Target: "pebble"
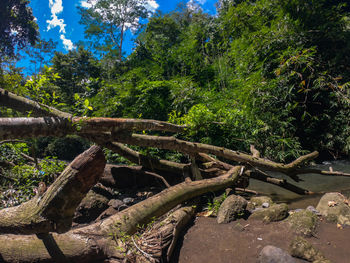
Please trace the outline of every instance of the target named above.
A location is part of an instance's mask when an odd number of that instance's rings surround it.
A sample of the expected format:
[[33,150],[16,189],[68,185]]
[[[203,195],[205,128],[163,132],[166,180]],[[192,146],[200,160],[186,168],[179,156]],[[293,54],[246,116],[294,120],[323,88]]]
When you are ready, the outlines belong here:
[[133,203],[134,203],[134,199],[129,197],[123,199],[123,203],[127,204],[125,205],[129,205]]
[[306,209],[317,215],[321,215],[321,214],[316,208],[312,206],[308,206]]
[[295,259],[285,251],[279,248],[274,246],[268,245],[263,248],[259,254],[258,263],[296,263]]
[[108,204],[110,206],[114,208],[115,209],[117,209],[123,205],[124,205],[124,202],[118,199],[111,199]]
[[262,204],[263,209],[264,208],[267,208],[271,205],[269,203],[265,202],[263,203]]

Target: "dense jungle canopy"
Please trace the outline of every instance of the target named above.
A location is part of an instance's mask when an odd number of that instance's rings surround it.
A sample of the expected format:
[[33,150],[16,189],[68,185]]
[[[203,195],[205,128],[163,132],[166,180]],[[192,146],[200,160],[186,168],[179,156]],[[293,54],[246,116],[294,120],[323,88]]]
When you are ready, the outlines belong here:
[[[13,35],[2,34],[1,45],[2,54],[0,79],[2,88],[78,115],[118,117],[148,118],[190,125],[188,136],[194,140],[246,151],[252,143],[267,157],[279,160],[289,160],[307,151],[319,150],[323,158],[336,158],[348,156],[350,148],[349,108],[350,22],[348,1],[336,0],[294,1],[276,0],[240,1],[221,0],[217,3],[217,15],[209,15],[200,9],[190,8],[184,4],[169,13],[156,12],[141,29],[135,40],[135,50],[128,56],[120,59],[121,30],[115,29],[116,46],[109,37],[108,24],[90,10],[81,10],[82,22],[86,27],[86,33],[94,44],[85,41],[80,43],[78,48],[67,53],[55,52],[54,45],[37,37],[36,44],[28,48],[37,66],[37,72],[31,76],[24,76],[21,68],[14,67],[14,61],[21,58],[12,54],[13,45],[18,44],[16,51],[26,43],[33,43],[34,22],[30,10],[26,16],[3,12],[0,30],[7,32],[16,27],[20,33]],[[10,3],[20,9],[29,2],[23,0]],[[1,110],[2,116],[15,116],[17,113]],[[105,38],[103,43],[94,42],[94,37]],[[51,52],[53,58],[47,62],[44,55]]]
[[[224,0],[218,1],[216,15],[207,14],[197,5],[180,4],[176,10],[168,13],[157,12],[150,17],[144,25],[137,24],[132,18],[148,16],[142,0],[132,11],[126,2],[109,0],[99,1],[99,5],[88,8],[80,8],[81,22],[85,27],[86,40],[79,43],[76,48],[66,53],[55,51],[55,41],[42,39],[27,0],[2,1],[0,50],[1,54],[0,85],[3,89],[70,113],[74,116],[141,118],[152,119],[187,125],[187,133],[180,138],[248,152],[250,145],[255,145],[264,157],[279,161],[288,161],[314,150],[319,151],[321,159],[343,158],[349,156],[350,146],[350,103],[349,99],[350,71],[350,8],[347,0],[291,1],[279,0],[240,1]],[[54,156],[64,160],[70,160],[89,146],[87,142],[73,136],[62,138],[36,138],[26,142],[13,145],[1,144],[2,160],[14,157],[16,151],[35,152],[36,157]],[[123,52],[123,33],[133,21],[139,30],[134,40],[135,50],[126,57]],[[135,149],[152,156],[178,161],[189,158],[179,153],[151,148],[141,149]],[[24,54],[30,56],[35,68],[31,76],[24,74],[25,69],[15,66]],[[29,111],[26,115],[1,106],[1,117],[31,116]],[[122,5],[129,13],[113,13],[105,7],[114,2]],[[122,157],[107,151],[108,161],[122,163],[127,161]],[[113,20],[104,18],[112,15]]]

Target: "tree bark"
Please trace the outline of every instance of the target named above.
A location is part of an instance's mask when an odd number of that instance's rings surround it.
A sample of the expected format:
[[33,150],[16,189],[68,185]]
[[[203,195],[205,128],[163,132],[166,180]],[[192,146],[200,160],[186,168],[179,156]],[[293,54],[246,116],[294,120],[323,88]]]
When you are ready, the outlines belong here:
[[174,132],[178,132],[183,131],[184,127],[160,121],[152,120],[123,119],[103,118],[76,118],[46,117],[31,118],[27,117],[28,118],[0,118],[0,139],[6,140],[18,138],[25,138],[45,136],[62,136],[70,134],[82,134],[86,133],[92,136],[106,132],[122,133],[126,131],[137,130],[152,130]]
[[27,114],[30,112],[33,116],[47,116],[56,117],[71,118],[72,116],[71,114],[60,111],[54,108],[31,100],[7,91],[0,88],[0,105],[11,108],[20,112]]
[[55,232],[61,233],[68,231],[71,227],[72,219],[76,208],[89,190],[98,180],[103,173],[104,168],[106,161],[100,147],[93,146],[80,155],[67,167],[53,184],[42,195],[38,195],[29,201],[18,206],[0,210],[0,233],[27,234]]

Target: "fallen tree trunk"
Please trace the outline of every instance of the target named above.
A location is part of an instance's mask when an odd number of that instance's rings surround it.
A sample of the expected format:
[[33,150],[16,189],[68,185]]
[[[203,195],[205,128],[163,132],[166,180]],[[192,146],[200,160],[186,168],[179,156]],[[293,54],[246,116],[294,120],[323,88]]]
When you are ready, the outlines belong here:
[[185,164],[173,162],[166,160],[161,160],[144,155],[131,149],[120,143],[112,142],[105,142],[96,140],[96,143],[107,148],[129,160],[131,162],[144,167],[152,171],[159,171],[168,172],[181,175],[183,176],[190,173],[190,164]]
[[[154,136],[135,134],[128,134],[124,133],[122,134],[113,134],[110,136],[107,134],[101,134],[97,135],[98,141],[113,141],[113,140],[124,143],[140,146],[161,148],[160,149],[176,150],[180,152],[187,153],[195,155],[201,153],[213,154],[219,157],[234,161],[248,164],[254,167],[259,167],[271,171],[276,171],[281,172],[287,175],[294,174],[295,170],[302,166],[306,162],[312,160],[318,156],[318,152],[316,151],[300,157],[289,164],[277,163],[266,159],[254,157],[248,154],[243,153],[225,148],[206,144],[184,141],[174,137],[158,136]],[[93,141],[95,137],[87,134],[82,135]]]
[[7,91],[1,88],[0,89],[0,105],[11,108],[15,110],[26,114],[26,115],[30,112],[35,116],[53,116],[67,118],[71,118],[72,116],[71,114],[60,111],[54,108],[31,100]]
[[106,162],[102,150],[96,146],[92,146],[91,148],[80,155],[67,167],[53,184],[44,192],[40,193],[35,197],[29,201],[18,206],[0,210],[0,233],[27,234],[32,234],[54,232],[62,233],[68,231],[71,227],[72,219],[76,208],[89,190],[98,180],[103,173],[104,167]]
[[185,201],[208,192],[226,188],[233,185],[238,178],[242,167],[236,166],[223,176],[216,178],[188,183],[185,182],[166,189],[160,193],[147,199],[112,216],[101,222],[96,223],[80,228],[71,230],[63,234],[54,234],[47,236],[42,240],[34,235],[18,235],[6,234],[0,235],[0,244],[5,244],[0,247],[0,258],[5,262],[16,262],[51,261],[52,257],[47,250],[48,242],[55,248],[54,254],[64,256],[65,260],[69,260],[72,262],[96,262],[96,260],[103,258],[119,258],[124,256],[116,247],[115,240],[123,236],[133,234],[137,230],[137,226],[148,223],[151,218],[163,215],[177,205]]
[[134,253],[131,256],[135,258],[137,262],[162,262],[164,261],[169,262],[175,247],[176,242],[179,236],[181,230],[184,228],[194,215],[195,211],[195,206],[187,206],[176,210],[174,213],[172,213],[163,220],[152,225],[137,239],[132,238],[133,243],[130,245],[134,245],[136,249]]
[[151,130],[173,132],[182,132],[186,127],[160,121],[152,120],[125,119],[111,118],[81,118],[43,117],[33,118],[28,117],[24,118],[0,118],[0,139],[6,140],[20,138],[28,138],[42,136],[62,136],[72,134],[97,134],[105,132],[117,132]]

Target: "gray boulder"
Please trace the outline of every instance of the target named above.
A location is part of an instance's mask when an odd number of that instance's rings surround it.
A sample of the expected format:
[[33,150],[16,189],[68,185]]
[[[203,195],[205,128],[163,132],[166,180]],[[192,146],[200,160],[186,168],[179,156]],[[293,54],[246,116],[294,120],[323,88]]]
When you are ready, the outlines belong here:
[[267,208],[257,209],[255,209],[253,213],[250,217],[250,218],[254,219],[261,220],[267,223],[269,222],[273,222],[282,220],[288,216],[288,208],[287,204],[281,203],[283,204],[274,204]]
[[289,224],[292,229],[296,234],[300,234],[308,237],[313,236],[315,235],[316,229],[318,222],[318,216],[316,215],[312,212],[308,210],[300,210],[302,211],[293,212],[286,220]]
[[80,224],[87,223],[88,223],[95,220],[101,213],[109,207],[108,205],[109,199],[103,195],[97,193],[92,190],[90,190],[86,196],[81,202],[77,208],[74,215],[73,222]]
[[314,247],[305,239],[302,237],[298,236],[294,238],[290,244],[290,252],[292,256],[300,258],[309,261],[309,262],[330,263],[319,250]]
[[344,225],[350,225],[350,207],[348,203],[349,202],[347,198],[343,195],[339,193],[335,192],[331,193],[327,193],[323,195],[318,204],[316,208],[321,214],[321,215],[325,217],[327,221],[338,223]]
[[237,195],[229,195],[224,201],[221,205],[219,209],[217,217],[217,221],[219,224],[224,223],[228,223],[244,215],[245,209],[247,205],[247,201],[242,197]]
[[312,206],[309,206],[305,209],[308,210],[315,214],[315,215],[319,215],[318,216],[322,214],[316,209],[316,208]]
[[260,253],[258,259],[257,263],[296,263],[295,259],[285,251],[279,248],[274,246],[268,245],[263,248]]

